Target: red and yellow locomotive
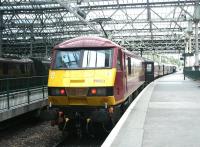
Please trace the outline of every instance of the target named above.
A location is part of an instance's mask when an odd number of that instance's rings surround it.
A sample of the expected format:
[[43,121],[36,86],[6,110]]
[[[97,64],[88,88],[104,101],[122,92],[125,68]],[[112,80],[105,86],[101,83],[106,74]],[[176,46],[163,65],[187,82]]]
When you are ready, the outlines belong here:
[[134,92],[136,92],[143,86],[145,78],[144,60],[140,57],[124,49],[110,40],[98,37],[78,37],[61,43],[54,47],[51,66],[49,73],[48,84],[48,92],[49,96],[48,98],[51,109],[55,112],[56,116],[52,123],[58,124],[63,131],[68,122],[76,120],[78,118],[79,122],[85,121],[87,123],[91,122],[106,123],[111,122],[114,124],[118,121],[119,117],[130,103],[134,96]]

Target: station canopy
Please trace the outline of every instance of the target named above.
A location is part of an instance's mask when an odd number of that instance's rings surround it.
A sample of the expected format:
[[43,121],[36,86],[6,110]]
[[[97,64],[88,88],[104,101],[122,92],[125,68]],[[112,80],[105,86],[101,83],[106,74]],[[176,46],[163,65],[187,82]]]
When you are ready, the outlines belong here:
[[0,7],[0,48],[1,54],[15,54],[25,56],[42,57],[46,57],[50,56],[52,47],[65,40],[80,36],[95,36],[106,37],[132,51],[138,52],[177,53],[181,53],[185,48],[186,33],[191,36],[192,44],[192,48],[194,48],[194,17],[193,17],[195,6],[199,4],[199,0],[53,0],[1,0]]

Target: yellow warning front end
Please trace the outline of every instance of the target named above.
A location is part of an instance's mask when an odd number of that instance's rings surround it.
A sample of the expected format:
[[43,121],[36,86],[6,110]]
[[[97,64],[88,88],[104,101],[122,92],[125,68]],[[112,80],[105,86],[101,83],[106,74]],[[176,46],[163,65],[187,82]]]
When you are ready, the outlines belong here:
[[49,98],[48,96],[49,103],[50,103],[55,106],[105,106],[105,104],[110,105],[114,105],[115,103],[114,92],[114,88],[113,90],[115,80],[116,72],[116,68],[109,68],[107,69],[87,69],[65,70],[50,70],[49,72],[48,85],[48,90]]

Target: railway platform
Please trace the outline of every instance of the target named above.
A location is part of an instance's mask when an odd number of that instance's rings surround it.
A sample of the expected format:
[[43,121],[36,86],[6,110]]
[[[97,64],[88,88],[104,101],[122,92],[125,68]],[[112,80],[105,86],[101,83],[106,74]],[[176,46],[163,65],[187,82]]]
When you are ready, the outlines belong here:
[[158,79],[148,85],[138,96],[132,103],[102,145],[102,147],[112,146],[113,147],[124,147],[122,146],[131,147],[199,147],[200,145],[200,105],[200,82],[195,81],[188,79],[184,80],[182,73],[176,73]]
[[5,78],[1,78],[0,81],[0,122],[14,117],[31,111],[37,110],[47,105],[47,80],[47,76],[34,76],[30,77],[25,77]]
[[0,122],[14,117],[25,113],[39,109],[45,106],[47,106],[48,102],[47,101],[47,87],[41,86],[40,87],[36,87],[25,90],[16,91],[3,94],[0,94]]

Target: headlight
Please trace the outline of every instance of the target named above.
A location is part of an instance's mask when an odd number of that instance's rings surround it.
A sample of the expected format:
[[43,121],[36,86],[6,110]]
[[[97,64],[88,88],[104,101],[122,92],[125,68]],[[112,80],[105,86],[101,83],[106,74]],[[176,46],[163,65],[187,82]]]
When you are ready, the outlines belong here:
[[65,88],[55,88],[49,87],[48,90],[48,95],[51,96],[62,96],[67,95],[66,90]]
[[96,87],[92,88],[89,88],[88,95],[89,96],[113,96],[113,87]]

